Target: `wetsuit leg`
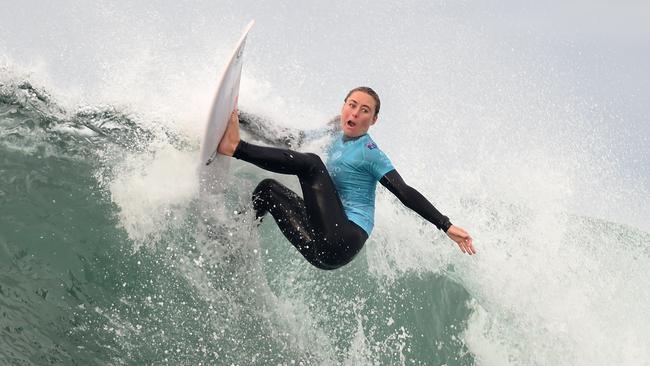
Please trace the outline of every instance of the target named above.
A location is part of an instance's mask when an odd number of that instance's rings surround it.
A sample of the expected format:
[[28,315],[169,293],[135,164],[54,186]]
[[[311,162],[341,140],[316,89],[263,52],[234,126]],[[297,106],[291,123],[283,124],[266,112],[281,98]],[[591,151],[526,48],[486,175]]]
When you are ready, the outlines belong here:
[[292,174],[298,177],[303,194],[303,199],[281,184],[272,180],[263,180],[254,191],[254,205],[258,215],[262,215],[267,211],[271,213],[283,233],[308,261],[319,268],[328,269],[337,268],[349,262],[360,250],[367,239],[366,232],[354,223],[348,220],[335,187],[321,159],[315,154],[298,152],[291,150],[259,146],[240,141],[233,157],[252,163],[263,169],[282,174]]
[[316,261],[322,254],[318,252],[319,246],[317,243],[317,234],[308,220],[308,214],[303,199],[294,192],[282,184],[272,179],[265,179],[258,184],[253,193],[253,206],[255,210],[257,218],[261,218],[268,212],[270,212],[284,236],[298,249],[301,254],[311,262]]

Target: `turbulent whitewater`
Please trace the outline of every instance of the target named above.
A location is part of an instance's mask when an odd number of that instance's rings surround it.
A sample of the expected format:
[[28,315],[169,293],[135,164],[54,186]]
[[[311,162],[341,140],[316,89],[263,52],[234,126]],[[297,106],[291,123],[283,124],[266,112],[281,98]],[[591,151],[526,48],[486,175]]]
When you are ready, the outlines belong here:
[[[338,7],[243,5],[226,14],[223,4],[147,9],[103,3],[98,7],[23,9],[24,15],[70,44],[64,53],[57,42],[25,41],[23,22],[0,21],[0,235],[0,364],[7,365],[572,365],[641,365],[650,363],[650,294],[645,283],[650,275],[649,186],[644,164],[649,154],[634,126],[639,123],[633,98],[622,95],[595,95],[581,87],[590,83],[600,62],[546,51],[556,43],[500,28],[498,37],[479,24],[498,10],[430,2],[400,6],[379,2],[350,23]],[[382,115],[371,132],[409,184],[417,188],[450,218],[473,234],[478,255],[465,257],[449,239],[402,206],[388,191],[378,188],[375,231],[358,258],[338,271],[321,271],[309,265],[282,236],[270,217],[260,224],[251,217],[250,194],[257,183],[271,174],[234,160],[228,191],[201,202],[197,174],[200,133],[218,70],[242,25],[250,16],[255,11],[256,27],[249,40],[240,101],[241,109],[264,121],[264,134],[285,140],[287,131],[315,129],[337,114],[347,89],[366,83],[382,95]],[[68,33],[48,16],[82,27],[91,22],[93,31]],[[349,34],[366,34],[370,43],[341,43]],[[322,152],[324,141],[317,140],[302,149]],[[298,190],[293,177],[274,176]],[[208,22],[208,14],[219,14],[219,22]],[[319,39],[318,48],[304,39]]]

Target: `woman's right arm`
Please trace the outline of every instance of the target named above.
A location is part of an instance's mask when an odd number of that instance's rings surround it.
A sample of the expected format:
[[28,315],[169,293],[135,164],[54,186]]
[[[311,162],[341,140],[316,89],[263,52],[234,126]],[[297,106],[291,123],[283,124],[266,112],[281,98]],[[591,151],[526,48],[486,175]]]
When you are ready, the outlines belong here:
[[239,111],[239,119],[241,127],[254,138],[271,145],[295,149],[300,147],[310,141],[315,140],[334,133],[338,128],[338,117],[331,120],[324,127],[308,131],[303,131],[298,129],[280,126],[272,124],[269,120],[254,114],[245,112]]

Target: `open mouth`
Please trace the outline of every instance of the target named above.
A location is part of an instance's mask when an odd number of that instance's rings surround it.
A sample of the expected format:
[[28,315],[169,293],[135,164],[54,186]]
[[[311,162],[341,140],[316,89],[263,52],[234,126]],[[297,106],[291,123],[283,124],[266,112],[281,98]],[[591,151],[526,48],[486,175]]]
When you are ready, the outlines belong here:
[[346,122],[347,126],[351,127],[355,127],[356,125],[357,124],[351,121],[348,121]]

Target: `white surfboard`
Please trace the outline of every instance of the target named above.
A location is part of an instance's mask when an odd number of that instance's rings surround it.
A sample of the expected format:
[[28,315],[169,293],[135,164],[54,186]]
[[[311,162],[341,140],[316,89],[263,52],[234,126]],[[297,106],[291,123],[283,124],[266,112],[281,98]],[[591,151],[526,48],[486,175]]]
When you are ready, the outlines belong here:
[[228,174],[229,158],[217,154],[216,149],[224,133],[231,114],[235,107],[238,95],[243,61],[243,53],[247,35],[254,24],[252,20],[246,27],[241,37],[237,43],[229,60],[224,69],[214,97],[209,118],[207,122],[201,146],[200,178],[202,190],[213,191],[220,186],[219,181],[223,183],[224,177]]

